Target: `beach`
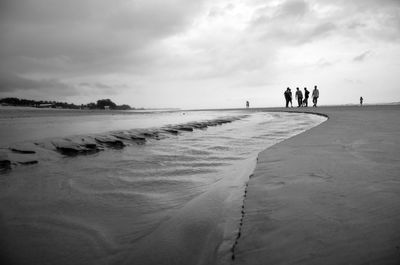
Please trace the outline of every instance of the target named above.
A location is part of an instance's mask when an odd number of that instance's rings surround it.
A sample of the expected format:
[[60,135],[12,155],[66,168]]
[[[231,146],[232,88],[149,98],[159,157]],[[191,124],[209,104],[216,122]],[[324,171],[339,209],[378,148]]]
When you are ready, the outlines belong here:
[[276,143],[305,131],[325,121],[325,117],[300,113],[268,112],[261,110],[224,110],[157,112],[150,113],[66,111],[52,110],[4,109],[0,121],[2,126],[0,146],[0,157],[2,164],[0,175],[0,258],[11,264],[223,264],[231,264],[231,248],[235,241],[241,218],[241,210],[246,184],[255,166],[258,153]]
[[[41,110],[39,115],[23,110],[23,115],[4,115],[3,123],[18,133],[10,136],[3,130],[3,136],[15,141],[29,137],[31,142],[12,144],[18,152],[32,148],[34,154],[16,153],[8,148],[3,138],[2,151],[14,159],[10,170],[1,174],[0,217],[0,258],[14,264],[232,264],[399,264],[400,220],[400,137],[400,105],[384,106],[349,106],[306,108],[282,108],[172,112],[151,114],[103,113],[58,112]],[[35,164],[17,164],[21,156],[35,156]],[[95,144],[95,151],[82,148],[83,143]],[[35,123],[26,124],[32,117]]]
[[277,144],[260,153],[255,171],[249,181],[244,203],[243,221],[234,251],[234,264],[400,264],[400,136],[400,106],[394,106],[334,107],[323,107],[293,110],[327,115],[329,120],[301,134]]

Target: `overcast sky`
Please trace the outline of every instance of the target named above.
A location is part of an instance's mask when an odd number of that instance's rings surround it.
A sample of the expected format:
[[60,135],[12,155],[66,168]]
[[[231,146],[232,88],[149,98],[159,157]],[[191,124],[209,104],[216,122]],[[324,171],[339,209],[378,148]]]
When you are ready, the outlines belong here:
[[247,99],[253,107],[283,106],[284,102],[283,91],[287,88],[319,86],[322,104],[336,104],[357,103],[361,95],[367,103],[400,101],[400,0],[289,0],[283,1],[251,0],[237,1],[221,0],[89,0],[72,1],[57,0],[0,0],[0,98],[12,96],[22,98],[56,100],[72,102],[79,104],[92,102],[102,98],[110,98],[118,104],[128,104],[134,107],[223,108],[243,107]]

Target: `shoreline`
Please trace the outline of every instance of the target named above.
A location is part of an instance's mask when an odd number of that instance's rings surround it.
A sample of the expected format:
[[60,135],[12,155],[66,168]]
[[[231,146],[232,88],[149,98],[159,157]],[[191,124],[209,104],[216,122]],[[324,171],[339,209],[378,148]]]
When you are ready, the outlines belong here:
[[[120,264],[134,262],[140,260],[142,264],[216,264],[231,264],[231,247],[236,238],[236,230],[240,221],[241,215],[241,207],[243,203],[243,193],[250,174],[254,171],[256,163],[256,158],[258,154],[263,148],[257,148],[248,161],[235,159],[235,155],[226,157],[224,150],[224,141],[219,140],[212,145],[210,150],[221,150],[221,154],[217,154],[213,160],[204,160],[212,163],[209,167],[218,166],[214,160],[221,156],[221,159],[227,159],[233,162],[231,166],[222,162],[220,165],[224,167],[229,166],[224,169],[224,174],[217,173],[220,176],[230,176],[226,178],[222,178],[209,186],[206,190],[191,198],[184,207],[175,209],[171,207],[171,213],[167,213],[168,218],[156,225],[150,230],[126,245],[115,242],[115,234],[106,231],[113,231],[116,224],[125,225],[122,217],[120,220],[116,219],[108,226],[106,217],[100,215],[95,219],[100,221],[104,219],[105,225],[91,226],[97,222],[87,221],[85,217],[80,214],[76,216],[72,214],[77,221],[73,222],[79,232],[79,227],[89,228],[103,236],[94,240],[101,245],[110,245],[105,250],[105,264],[109,260],[111,264]],[[55,172],[59,172],[60,178],[56,177],[46,178],[46,170],[42,171],[38,166],[29,171],[30,176],[26,179],[23,172],[28,173],[21,167],[17,167],[10,172],[9,184],[12,184],[12,180],[19,180],[21,184],[30,183],[24,180],[32,181],[36,185],[47,186],[48,188],[40,191],[46,197],[51,194],[47,200],[51,201],[56,205],[62,198],[64,193],[66,201],[78,199],[83,195],[86,199],[88,204],[93,202],[92,206],[96,206],[99,199],[104,196],[92,196],[92,194],[106,194],[112,199],[116,199],[121,200],[121,197],[127,200],[132,197],[134,199],[140,198],[141,191],[139,189],[137,195],[135,191],[130,189],[129,181],[125,181],[124,174],[121,175],[122,184],[129,184],[127,189],[117,186],[115,191],[107,185],[105,191],[90,187],[108,184],[101,181],[102,176],[108,181],[109,174],[98,174],[99,182],[91,178],[90,171],[85,168],[97,168],[96,159],[84,156],[78,159],[65,159],[66,170],[71,169],[76,172],[73,174],[64,174],[64,169],[58,167],[59,164],[54,163],[48,159],[40,160],[42,153],[35,149],[24,149],[29,146],[17,146],[14,150],[27,151],[37,151],[39,164],[48,165],[51,170]],[[249,134],[245,133],[237,138],[232,135],[231,139],[236,139],[236,141],[246,136],[253,135],[258,143],[261,144],[271,141],[271,144],[286,137],[279,136],[280,134],[291,131],[299,133],[302,127],[309,128],[306,124],[312,125],[311,121],[326,120],[308,115],[293,114],[289,115],[278,113],[273,114],[263,115],[255,119],[253,123],[243,123],[247,125],[235,125],[230,129],[226,127],[223,131],[235,133],[233,129],[242,128],[250,132],[261,130],[259,133]],[[25,193],[22,189],[13,195],[11,191],[8,197],[5,192],[3,198],[7,198],[11,201],[21,202],[22,208],[27,200],[31,196],[36,196],[35,189],[30,189]],[[80,154],[84,155],[88,151],[79,149],[75,150],[77,146],[71,145],[74,141],[81,140],[83,136],[77,136],[70,139],[73,142],[53,142],[59,144],[59,151],[73,151],[72,156]],[[44,208],[43,216],[48,216],[51,221],[54,218],[64,221],[62,227],[68,226],[71,214],[67,214],[69,210],[73,210],[76,206],[72,208],[68,207],[64,210],[66,214],[59,216],[54,216]],[[182,183],[178,185],[179,177],[175,180],[171,178],[172,182],[165,182],[167,187],[186,187],[202,190],[198,184],[190,185],[185,185],[185,178]],[[156,190],[161,187],[157,185],[155,189],[154,203],[157,203],[158,198],[174,198],[174,194],[168,195],[172,189],[158,192]],[[12,242],[16,237],[16,243],[20,235],[28,235],[33,228],[27,229],[23,232],[16,228],[10,230],[9,234]],[[189,123],[190,125],[200,129],[205,125],[213,127],[220,123],[226,123],[219,119],[214,122],[208,121],[210,123],[200,124]],[[4,213],[6,217],[19,216],[19,213],[13,213],[14,209],[8,209],[4,203]],[[102,155],[99,151],[99,161],[106,165],[113,165],[104,162],[109,161],[106,154]],[[49,248],[47,253],[56,256],[58,252],[57,248],[53,249]],[[28,210],[18,210],[23,217],[25,211],[36,216],[36,211],[32,211]],[[44,152],[43,157],[48,157],[50,150],[38,148]],[[132,155],[139,154],[143,147],[140,145]],[[86,212],[96,214],[96,207],[92,207]],[[286,117],[275,121],[275,127],[269,122],[279,117]],[[209,132],[218,139],[222,134],[214,132]],[[116,163],[120,160],[119,151],[112,152],[117,155]],[[37,201],[37,209],[42,209],[41,201]],[[82,244],[80,236],[74,245],[78,245]],[[238,148],[240,154],[247,149],[243,145],[243,148]],[[63,154],[56,153],[55,161],[59,159]],[[46,184],[49,178],[56,186]],[[82,252],[71,256],[78,258],[82,256]],[[99,166],[108,172],[109,166]],[[128,228],[129,224],[125,231],[137,231],[133,228]],[[203,167],[209,162],[199,163],[199,166]],[[31,240],[38,240],[42,237],[37,238],[33,235]],[[300,117],[304,117],[300,119],[291,119],[291,117]],[[272,128],[271,135],[265,133]],[[38,176],[37,172],[40,172],[45,178]],[[14,253],[13,248],[9,248],[10,253]],[[182,137],[191,133],[182,133]],[[115,171],[115,167],[111,167],[111,172]],[[30,154],[18,154],[25,156],[30,156]],[[53,191],[59,191],[60,193],[53,194]],[[84,168],[83,175],[81,169],[81,165]],[[31,222],[27,220],[27,228]],[[145,137],[151,137],[152,135],[146,134]],[[12,224],[12,218],[7,218]],[[12,226],[2,226],[7,229]],[[54,232],[50,232],[46,235],[52,235]],[[89,176],[88,180],[82,175]],[[71,189],[75,197],[71,196]],[[154,142],[150,138],[149,143]],[[198,153],[202,156],[207,156],[204,154]],[[152,193],[148,198],[152,199]],[[68,236],[65,239],[68,244]],[[120,178],[117,176],[116,183]],[[261,135],[266,137],[260,139]],[[9,189],[4,187],[6,192]],[[229,138],[229,134],[224,136]],[[60,186],[63,190],[58,190]],[[23,194],[20,198],[18,194]],[[175,203],[180,203],[178,199]],[[46,224],[45,219],[42,223]],[[260,133],[268,130],[263,134]],[[176,138],[172,134],[171,137]],[[134,181],[132,185],[136,185]],[[47,228],[52,228],[46,225]]]
[[[165,113],[180,112],[185,112],[179,109],[143,109],[121,110],[88,109],[68,109],[46,108],[27,107],[17,106],[0,106],[0,112],[1,116],[0,119],[11,119],[20,118],[41,117],[56,116],[60,117],[79,116],[90,116],[125,115],[152,114],[161,112]],[[10,112],[5,115],[4,116],[4,112]],[[13,111],[19,114],[11,113]]]
[[[247,192],[244,197],[243,221],[238,238],[233,250],[232,264],[259,264],[263,263],[280,264],[364,264],[369,262],[383,264],[397,264],[400,260],[400,229],[396,226],[400,221],[400,181],[394,177],[400,172],[400,140],[396,133],[400,130],[400,105],[374,105],[372,106],[349,106],[287,109],[283,108],[267,108],[262,111],[277,112],[297,112],[327,116],[328,120],[302,133],[274,145],[259,153],[256,168],[248,182]],[[387,218],[380,221],[381,216]]]
[[[240,230],[243,223],[244,211],[244,200],[248,191],[248,184],[255,171],[259,154],[254,157],[246,159],[249,161],[254,160],[253,165],[249,168],[244,168],[242,164],[247,164],[242,162],[235,165],[235,179],[224,179],[212,185],[211,189],[192,200],[179,211],[175,216],[170,218],[165,224],[161,225],[149,235],[145,239],[141,244],[134,247],[134,249],[124,261],[120,260],[116,263],[127,264],[140,260],[140,264],[231,264],[235,254],[234,251],[240,237]],[[147,249],[157,249],[151,256],[147,255]],[[161,246],[157,244],[160,242],[169,242]],[[287,139],[294,138],[297,134]],[[237,188],[232,190],[233,185]],[[268,110],[262,110],[266,112],[271,112]],[[319,124],[311,128],[311,129],[320,125]],[[279,110],[276,112],[285,112]],[[230,183],[228,188],[227,182]],[[309,129],[301,133],[307,132]]]
[[[232,244],[231,249],[230,247],[231,262],[228,262],[226,257],[221,264],[227,264],[234,263],[236,256],[236,249],[239,243],[240,239],[242,235],[242,230],[244,222],[245,214],[245,204],[250,181],[254,174],[258,164],[258,158],[262,152],[264,152],[281,142],[275,144],[258,153],[256,160],[256,164],[252,172],[248,177],[248,179],[245,184],[244,189],[242,204],[240,207],[240,217],[237,232]],[[295,113],[315,115],[324,117],[327,119],[321,123],[299,134],[307,132],[307,131],[319,126],[329,120],[329,116],[327,114],[321,113],[302,111],[294,109],[290,111],[286,108],[282,110],[274,108],[266,111],[269,112],[278,112]],[[283,141],[293,138],[300,134],[295,135]],[[216,263],[220,264],[220,260]]]

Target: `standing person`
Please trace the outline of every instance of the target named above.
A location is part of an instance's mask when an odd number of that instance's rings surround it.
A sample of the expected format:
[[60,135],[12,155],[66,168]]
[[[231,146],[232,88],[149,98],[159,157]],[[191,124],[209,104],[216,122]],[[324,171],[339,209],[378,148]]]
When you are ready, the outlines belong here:
[[289,86],[284,93],[284,95],[286,102],[286,108],[290,107],[289,106],[289,102],[291,102],[291,92]]
[[316,85],[315,84],[314,89],[312,93],[313,101],[313,107],[317,107],[317,101],[319,97],[319,90],[318,90]]
[[295,95],[297,99],[298,103],[298,107],[301,107],[302,105],[303,95],[301,91],[301,89],[300,91],[298,87],[295,89],[297,90]]
[[363,104],[363,97],[361,95],[360,100],[360,106],[364,105]]
[[249,108],[249,101],[246,101],[246,108]]
[[304,106],[307,107],[308,107],[308,103],[309,93],[310,93],[305,86],[304,91],[304,95],[305,97],[304,102]]
[[292,101],[293,95],[291,90],[289,87],[289,101],[292,108],[293,108]]

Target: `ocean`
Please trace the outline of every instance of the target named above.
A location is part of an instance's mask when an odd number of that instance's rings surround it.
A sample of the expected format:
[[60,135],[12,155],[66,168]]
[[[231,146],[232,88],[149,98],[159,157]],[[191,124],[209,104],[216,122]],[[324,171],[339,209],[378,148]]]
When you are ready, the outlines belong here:
[[[255,167],[258,153],[277,143],[322,123],[326,118],[320,116],[299,113],[270,112],[251,110],[127,112],[88,112],[53,110],[34,110],[1,108],[0,113],[0,157],[9,158],[10,164],[0,172],[0,258],[14,264],[229,264],[232,246],[237,236],[246,184]],[[81,143],[91,143],[84,147]]]

